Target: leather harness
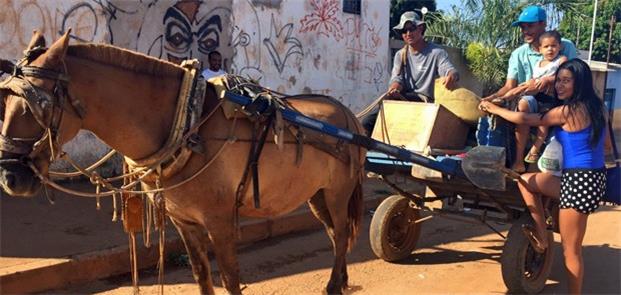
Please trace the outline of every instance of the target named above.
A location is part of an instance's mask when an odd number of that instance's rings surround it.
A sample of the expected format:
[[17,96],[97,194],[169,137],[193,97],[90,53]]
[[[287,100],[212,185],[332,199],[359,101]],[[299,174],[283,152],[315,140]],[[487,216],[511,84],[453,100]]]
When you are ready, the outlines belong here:
[[[84,117],[85,109],[79,100],[72,97],[68,94],[67,87],[70,79],[65,73],[27,65],[47,50],[42,47],[35,47],[24,52],[24,57],[15,65],[7,61],[3,61],[4,66],[12,67],[12,74],[0,84],[0,89],[9,91],[20,98],[24,99],[34,118],[44,131],[39,138],[20,138],[10,137],[0,134],[0,150],[18,155],[22,159],[2,159],[0,163],[13,162],[22,162],[34,158],[48,143],[51,150],[51,160],[55,159],[59,153],[58,131],[64,111],[65,103],[68,99],[79,117]],[[27,77],[51,80],[55,82],[51,93],[47,90],[33,84]],[[2,101],[2,110],[6,107]]]

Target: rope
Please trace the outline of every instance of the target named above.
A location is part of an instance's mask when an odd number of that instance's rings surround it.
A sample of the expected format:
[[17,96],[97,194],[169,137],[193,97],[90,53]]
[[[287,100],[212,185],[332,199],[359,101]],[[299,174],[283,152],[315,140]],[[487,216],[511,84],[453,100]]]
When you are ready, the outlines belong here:
[[192,176],[165,188],[160,188],[149,190],[142,190],[138,191],[130,189],[140,182],[142,179],[155,170],[154,167],[150,169],[134,181],[119,188],[112,186],[94,172],[89,173],[91,177],[91,182],[101,185],[110,190],[102,193],[90,193],[77,191],[63,187],[42,174],[33,163],[29,163],[30,167],[43,184],[48,185],[58,190],[66,193],[84,197],[96,197],[111,196],[117,193],[142,194],[149,193],[158,193],[174,189],[191,181],[208,168],[220,155],[228,145],[236,142],[236,138],[232,136],[234,130],[235,130],[237,118],[234,119],[229,132],[230,136],[220,147],[211,159],[196,172]]
[[[85,169],[83,169],[87,172],[91,172],[93,171],[111,158],[111,157],[118,151],[114,150],[109,151],[109,152],[96,162],[90,166]],[[76,170],[76,171],[71,172],[67,172],[49,171],[49,175],[53,177],[64,178],[68,178],[75,177],[83,175],[83,173],[77,169]],[[62,152],[61,157],[62,159],[66,153]]]
[[370,104],[364,109],[360,112],[356,114],[356,118],[360,119],[361,118],[368,114],[370,112],[387,97],[388,93],[387,92],[381,95],[377,98]]
[[147,249],[151,247],[151,242],[150,237],[151,233],[151,229],[153,226],[153,214],[152,203],[148,201],[148,197],[147,199],[143,193],[143,196],[146,207],[146,221],[143,225],[143,233],[144,231],[143,239],[144,245]]
[[[215,161],[227,145],[235,142],[234,138],[227,141],[226,140],[211,160],[192,176],[176,184],[165,188],[143,191],[130,190],[127,188],[138,184],[140,179],[133,182],[126,186],[122,186],[121,188],[110,188],[113,190],[97,194],[77,191],[63,187],[47,177],[41,174],[39,170],[32,164],[30,166],[33,170],[35,174],[41,181],[41,182],[58,190],[66,193],[84,197],[96,197],[111,196],[117,193],[144,194],[142,193],[155,193],[162,192],[174,189],[190,181],[200,174]],[[149,173],[154,170],[149,170]]]
[[159,250],[158,273],[158,283],[160,286],[160,294],[164,294],[164,280],[165,246],[165,240],[166,208],[166,203],[163,194],[161,196],[160,206],[158,206],[159,223]]
[[131,273],[133,290],[133,294],[139,294],[138,279],[137,253],[136,244],[135,232],[130,231],[128,235],[129,235],[129,246],[131,269]]

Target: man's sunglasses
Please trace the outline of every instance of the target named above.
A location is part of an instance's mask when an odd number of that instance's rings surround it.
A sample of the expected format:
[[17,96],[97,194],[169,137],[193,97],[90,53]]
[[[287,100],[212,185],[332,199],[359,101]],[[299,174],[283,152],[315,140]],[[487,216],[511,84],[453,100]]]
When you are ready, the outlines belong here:
[[419,26],[411,26],[413,27],[403,28],[401,31],[402,34],[404,34],[408,32],[416,32],[414,31],[418,30]]

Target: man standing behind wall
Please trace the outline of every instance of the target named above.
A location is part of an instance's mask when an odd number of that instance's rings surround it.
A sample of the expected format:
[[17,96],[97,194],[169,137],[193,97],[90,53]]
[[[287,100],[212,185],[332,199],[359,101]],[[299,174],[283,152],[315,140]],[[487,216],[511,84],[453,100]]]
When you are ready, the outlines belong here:
[[208,67],[204,70],[203,70],[202,74],[205,80],[207,80],[210,78],[221,75],[223,75],[226,73],[221,69],[222,61],[222,56],[218,51],[214,50],[215,51],[211,51],[208,55]]
[[[447,51],[432,42],[425,41],[424,36],[426,25],[414,11],[409,11],[402,14],[398,25],[392,28],[400,34],[407,45],[395,54],[390,84],[387,94],[389,99],[399,99],[413,101],[433,102],[435,79],[444,76],[443,85],[449,89],[453,89],[459,79],[459,73],[449,60]],[[362,123],[368,134],[372,132],[380,108],[376,108],[362,119]]]

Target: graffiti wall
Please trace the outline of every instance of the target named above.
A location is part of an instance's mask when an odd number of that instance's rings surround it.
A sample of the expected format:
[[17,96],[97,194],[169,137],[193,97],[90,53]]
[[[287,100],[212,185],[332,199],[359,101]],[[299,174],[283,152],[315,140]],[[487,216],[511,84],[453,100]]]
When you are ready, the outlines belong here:
[[250,76],[279,91],[290,93],[320,93],[336,97],[356,112],[361,109],[386,89],[389,76],[388,63],[388,15],[389,1],[361,1],[360,14],[343,13],[343,0],[270,0],[233,0],[233,16],[234,20],[231,71],[240,74]]
[[[222,54],[223,68],[228,72],[250,77],[259,81],[262,85],[284,93],[316,93],[334,96],[355,111],[359,111],[386,89],[390,73],[388,51],[388,29],[390,0],[360,0],[359,14],[343,12],[343,0],[87,0],[0,0],[0,57],[11,59],[19,59],[34,30],[42,31],[49,43],[72,27],[72,42],[102,42],[138,51],[173,62],[196,57],[206,66],[208,53],[217,49]],[[81,141],[94,141],[92,136],[81,136]]]

